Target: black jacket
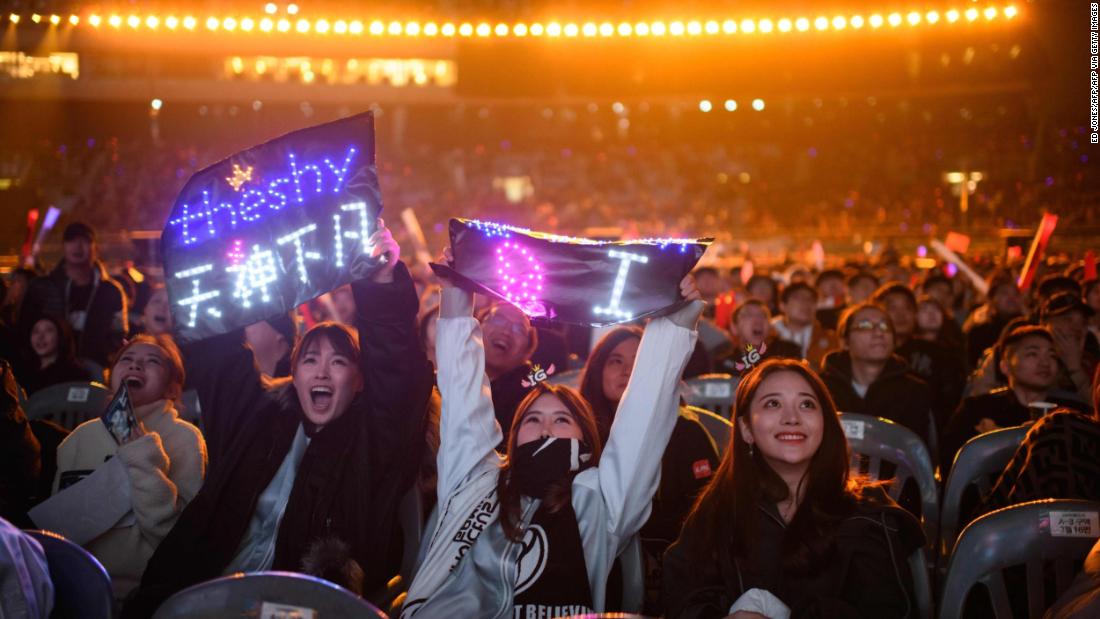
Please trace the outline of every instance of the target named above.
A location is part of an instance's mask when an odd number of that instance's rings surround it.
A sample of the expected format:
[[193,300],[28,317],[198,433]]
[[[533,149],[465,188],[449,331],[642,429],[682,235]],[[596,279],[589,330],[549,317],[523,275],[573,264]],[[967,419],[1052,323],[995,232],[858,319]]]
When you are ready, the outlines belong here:
[[881,375],[868,389],[865,397],[861,398],[852,385],[851,357],[849,351],[834,351],[826,356],[823,365],[822,378],[834,401],[839,412],[856,413],[880,417],[894,421],[913,431],[929,445],[929,434],[932,405],[932,398],[928,385],[909,371],[905,360],[895,355],[888,362]]
[[20,527],[31,525],[25,513],[33,504],[42,468],[40,444],[33,433],[31,426],[19,403],[18,385],[15,380],[10,366],[6,361],[0,360],[0,517],[13,522]]
[[74,325],[78,357],[90,359],[104,366],[109,365],[110,356],[121,348],[123,338],[127,331],[127,301],[121,285],[109,276],[102,262],[96,261],[93,266],[94,273],[91,296],[86,307],[70,307],[69,297],[70,281],[65,273],[64,259],[46,276],[36,278],[30,282],[19,315],[19,332],[21,337],[28,336],[35,322],[45,314],[67,320],[71,311],[87,311],[83,330],[77,330]]
[[664,569],[665,596],[669,619],[705,619],[726,617],[732,604],[747,590],[757,588],[769,591],[790,608],[792,618],[846,619],[850,618],[887,619],[918,616],[907,558],[924,543],[924,536],[915,518],[894,504],[880,491],[874,491],[876,499],[860,501],[849,516],[837,524],[831,554],[822,561],[823,568],[804,573],[793,573],[782,565],[782,545],[786,527],[773,505],[759,504],[751,546],[746,557],[735,557],[729,546],[714,549],[709,556],[696,556],[682,538],[665,554]]
[[511,429],[518,406],[531,390],[533,388],[522,385],[532,370],[530,362],[525,362],[519,366],[499,376],[490,382],[491,394],[497,420],[501,427],[503,438],[501,445],[498,449],[503,451]]
[[937,427],[941,433],[951,415],[960,403],[968,374],[963,357],[958,351],[954,351],[939,343],[914,338],[910,338],[907,342],[896,349],[895,353],[907,361],[910,371],[926,382],[932,393],[932,404],[936,419]]
[[[407,269],[398,264],[393,284],[355,283],[353,289],[359,313],[357,323],[362,345],[361,369],[366,386],[346,413],[313,436],[301,461],[278,533],[272,570],[300,571],[304,554],[317,539],[337,537],[350,547],[350,554],[364,570],[364,592],[380,589],[398,570],[396,507],[416,476],[423,444],[425,411],[432,387],[431,369],[416,333],[417,296]],[[150,560],[139,591],[124,609],[124,617],[148,617],[163,599],[186,586],[220,576],[237,551],[254,512],[258,498],[283,462],[303,417],[292,383],[283,382],[274,390],[265,387],[239,332],[200,341],[186,350],[188,377],[200,396],[211,463],[203,487]]]
[[[979,434],[975,427],[984,419],[989,419],[1001,428],[1023,425],[1032,421],[1032,416],[1027,406],[1021,404],[1013,391],[1007,387],[1002,387],[985,394],[964,399],[950,420],[943,434],[941,454],[941,471],[948,471],[959,449],[968,441]],[[1061,398],[1048,393],[1045,400],[1063,407],[1089,414],[1091,409],[1074,400]]]

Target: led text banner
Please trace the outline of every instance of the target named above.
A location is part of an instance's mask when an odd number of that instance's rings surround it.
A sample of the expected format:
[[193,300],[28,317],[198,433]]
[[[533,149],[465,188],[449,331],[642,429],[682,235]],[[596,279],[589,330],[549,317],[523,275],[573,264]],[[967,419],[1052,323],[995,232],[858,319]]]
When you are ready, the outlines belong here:
[[505,225],[453,218],[449,229],[455,268],[434,264],[433,269],[467,289],[513,303],[532,318],[582,325],[603,326],[625,322],[671,310],[680,303],[679,281],[694,268],[712,239],[648,239],[624,242],[604,242],[545,234]]
[[274,316],[351,281],[349,266],[362,252],[382,207],[374,156],[374,115],[368,113],[302,130],[236,154],[193,175],[177,199],[162,235],[166,283],[178,339],[191,341],[219,334]]

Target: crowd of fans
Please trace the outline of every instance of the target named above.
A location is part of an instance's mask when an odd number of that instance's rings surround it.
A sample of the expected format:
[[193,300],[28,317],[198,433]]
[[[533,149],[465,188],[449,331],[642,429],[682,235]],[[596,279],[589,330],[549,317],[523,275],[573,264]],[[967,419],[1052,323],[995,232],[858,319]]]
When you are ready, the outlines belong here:
[[[378,144],[378,161],[384,204],[414,208],[423,221],[441,224],[425,231],[441,241],[446,217],[476,209],[479,217],[545,230],[577,233],[588,227],[618,227],[628,236],[682,236],[702,230],[737,239],[781,234],[849,239],[854,235],[938,235],[970,225],[983,229],[1033,226],[1044,211],[1060,213],[1063,227],[1100,226],[1096,172],[1086,152],[1086,127],[1037,122],[1025,108],[986,107],[963,111],[976,117],[963,123],[958,108],[948,103],[923,110],[854,101],[841,108],[829,101],[803,112],[766,111],[764,120],[747,126],[689,109],[622,107],[623,111],[544,108],[387,111],[377,119],[389,139]],[[103,230],[160,230],[179,190],[192,174],[249,144],[228,144],[219,128],[232,120],[235,135],[250,125],[243,112],[232,118],[202,118],[196,131],[168,131],[156,140],[138,131],[119,137],[91,135],[77,139],[42,141],[22,154],[25,186],[43,188],[42,203],[78,206],[86,219],[102,222]],[[957,188],[943,179],[950,171],[982,172],[964,217]],[[271,138],[271,129],[263,124],[254,141]],[[627,121],[630,130],[620,133],[620,121]],[[983,127],[978,140],[971,125]],[[665,135],[683,136],[670,144]]]
[[[1095,412],[1100,394],[1100,286],[1093,259],[1043,262],[1031,288],[1021,291],[1011,268],[985,265],[986,290],[942,267],[919,271],[889,257],[871,266],[860,260],[823,270],[795,263],[769,273],[700,267],[679,285],[688,304],[666,317],[608,330],[538,325],[510,304],[495,304],[402,263],[400,245],[384,227],[369,241],[386,266],[286,315],[177,348],[165,287],[129,266],[111,269],[99,256],[96,229],[71,221],[62,229],[63,258],[49,271],[15,270],[6,281],[0,317],[4,385],[0,426],[0,517],[18,527],[55,529],[91,552],[109,572],[121,617],[148,617],[167,598],[188,586],[232,573],[280,570],[313,573],[377,602],[400,567],[403,542],[397,506],[415,495],[424,519],[434,512],[400,616],[560,616],[625,608],[672,617],[777,616],[913,616],[917,596],[906,556],[929,542],[905,493],[896,505],[877,485],[849,472],[849,452],[837,413],[858,413],[891,420],[918,435],[946,480],[957,452],[969,439],[1004,427],[1032,426],[991,492],[967,505],[967,516],[1045,497],[1100,500],[1100,425]],[[98,417],[70,428],[24,415],[23,404],[51,386],[103,380],[111,394],[126,385],[137,423],[121,440]],[[727,438],[720,442],[681,397],[681,380],[717,371],[739,376]],[[22,597],[4,597],[31,617],[47,617],[52,589],[34,544],[5,523],[3,548],[19,548]],[[545,379],[550,371],[577,371],[576,390]],[[633,567],[619,558],[637,539],[644,563]]]

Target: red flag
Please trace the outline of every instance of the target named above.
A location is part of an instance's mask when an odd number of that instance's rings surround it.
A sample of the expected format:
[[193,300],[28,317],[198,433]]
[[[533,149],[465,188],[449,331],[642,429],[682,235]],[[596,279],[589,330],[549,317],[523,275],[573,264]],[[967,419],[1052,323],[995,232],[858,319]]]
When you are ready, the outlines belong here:
[[1022,272],[1018,281],[1018,288],[1022,291],[1026,291],[1030,286],[1035,276],[1050,238],[1057,224],[1058,216],[1051,213],[1045,213],[1038,228],[1032,243]]

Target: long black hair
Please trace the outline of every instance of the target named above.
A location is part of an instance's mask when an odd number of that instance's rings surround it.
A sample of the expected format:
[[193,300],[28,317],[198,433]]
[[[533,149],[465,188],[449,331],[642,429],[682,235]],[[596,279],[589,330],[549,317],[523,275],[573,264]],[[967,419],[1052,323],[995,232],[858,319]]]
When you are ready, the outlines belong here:
[[832,525],[850,514],[860,494],[861,483],[849,478],[849,449],[833,401],[821,379],[801,361],[786,359],[769,359],[743,377],[737,389],[730,441],[718,470],[700,495],[685,522],[680,538],[700,560],[709,560],[714,553],[731,548],[735,556],[746,557],[753,538],[758,505],[762,502],[778,503],[789,497],[789,487],[758,451],[752,452],[744,439],[739,419],[748,419],[752,401],[765,379],[782,372],[795,373],[805,380],[818,400],[823,420],[822,442],[813,456],[802,484],[804,496],[788,526],[783,541],[783,563],[786,568],[803,573],[819,569],[828,558],[834,539]]

